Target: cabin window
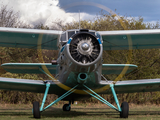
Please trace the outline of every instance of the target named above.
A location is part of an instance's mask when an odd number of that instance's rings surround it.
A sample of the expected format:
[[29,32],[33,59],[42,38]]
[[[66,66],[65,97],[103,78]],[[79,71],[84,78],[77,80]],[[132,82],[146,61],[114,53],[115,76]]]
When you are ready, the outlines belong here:
[[90,34],[95,35],[95,32],[89,32]]
[[75,34],[75,31],[72,31],[68,32],[68,39],[73,35]]
[[62,34],[61,37],[61,42],[67,41],[66,40],[66,32]]

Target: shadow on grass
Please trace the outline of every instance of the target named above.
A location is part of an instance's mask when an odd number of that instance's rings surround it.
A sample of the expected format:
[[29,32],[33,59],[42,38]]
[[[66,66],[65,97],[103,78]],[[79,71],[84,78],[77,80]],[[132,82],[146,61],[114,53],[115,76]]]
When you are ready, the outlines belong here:
[[[59,118],[67,118],[81,116],[88,117],[93,116],[91,117],[97,116],[101,116],[105,115],[106,117],[113,118],[119,118],[119,112],[115,111],[111,110],[113,109],[107,108],[74,108],[70,110],[72,111],[64,111],[60,108],[53,108],[53,107],[41,113],[42,118],[50,117]],[[8,116],[6,115],[13,116],[32,116],[32,109],[28,109],[28,108],[26,109],[0,109],[0,116],[6,116],[4,115]],[[133,117],[137,115],[160,115],[160,111],[131,111],[130,110],[129,115]],[[28,118],[32,118],[34,117],[30,117]]]
[[[93,109],[87,108],[79,108],[81,110],[77,110],[78,108],[75,109],[74,107],[74,110],[68,111],[70,112],[62,111],[61,109],[57,110],[52,110],[51,112],[51,110],[43,112],[42,115],[44,117],[63,117],[61,118],[65,117],[63,118],[70,117],[85,116],[89,116],[87,117],[92,116],[92,117],[96,116],[101,116],[106,115],[104,116],[115,118],[119,118],[119,112],[115,111],[111,111],[113,110],[109,111],[110,110],[105,111],[103,110],[106,108],[91,108]],[[141,115],[160,115],[160,111],[130,111],[129,114],[130,116]]]
[[13,109],[0,109],[0,111],[4,111],[2,110],[7,111],[11,111],[14,110],[12,111],[17,110],[31,110],[31,108],[21,108],[15,109],[11,108]]
[[[42,114],[41,114],[43,118],[47,117],[62,118],[67,118],[81,116],[88,117],[101,116],[105,115],[106,117],[113,118],[119,118],[119,112],[115,111],[114,111],[110,108],[74,108],[70,110],[72,111],[64,111],[60,108],[52,108],[46,111],[42,112]],[[141,115],[160,115],[160,111],[130,111],[129,114],[130,116]]]

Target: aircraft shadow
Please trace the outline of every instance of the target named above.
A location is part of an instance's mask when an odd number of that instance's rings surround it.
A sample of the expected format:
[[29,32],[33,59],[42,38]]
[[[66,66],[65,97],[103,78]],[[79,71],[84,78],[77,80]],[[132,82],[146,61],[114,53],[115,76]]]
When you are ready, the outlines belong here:
[[4,111],[16,110],[31,110],[31,108],[21,108],[23,109],[20,108],[16,109],[0,109],[0,111],[6,110]]
[[[119,118],[119,112],[115,111],[114,111],[110,108],[74,108],[70,110],[72,111],[67,112],[69,111],[64,111],[60,108],[53,108],[47,111],[44,111],[42,114],[43,117],[56,117],[54,118],[62,117],[66,118],[67,117],[75,117],[83,115],[84,116],[91,116],[93,117],[98,115],[98,116],[102,115],[106,115],[106,116],[114,118]],[[129,115],[135,116],[133,115],[160,115],[160,111],[131,111],[130,110]],[[118,114],[118,117],[117,116]]]

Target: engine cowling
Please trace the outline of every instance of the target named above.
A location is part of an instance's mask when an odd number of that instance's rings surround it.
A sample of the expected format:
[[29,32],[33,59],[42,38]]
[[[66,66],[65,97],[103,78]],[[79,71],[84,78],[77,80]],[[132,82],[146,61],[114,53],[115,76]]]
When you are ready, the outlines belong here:
[[72,61],[73,62],[83,66],[88,66],[92,64],[94,64],[101,58],[103,49],[102,46],[101,41],[95,36],[88,32],[81,32],[79,33],[78,33],[71,37],[67,44],[67,52],[70,57],[70,58]]

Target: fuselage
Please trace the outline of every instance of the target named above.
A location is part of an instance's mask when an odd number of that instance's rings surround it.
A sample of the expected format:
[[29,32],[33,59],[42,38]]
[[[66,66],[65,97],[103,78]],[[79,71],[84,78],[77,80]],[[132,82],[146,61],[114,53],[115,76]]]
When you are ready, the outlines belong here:
[[75,29],[77,30],[70,30],[63,32],[61,36],[58,44],[59,48],[59,56],[57,60],[58,65],[57,66],[57,72],[58,80],[62,83],[72,88],[74,86],[78,84],[79,84],[79,86],[80,87],[76,88],[82,90],[81,84],[85,84],[91,88],[97,88],[94,86],[98,84],[101,80],[102,56],[103,47],[102,46],[102,41],[101,37],[96,31],[83,29],[84,30],[79,30]]

